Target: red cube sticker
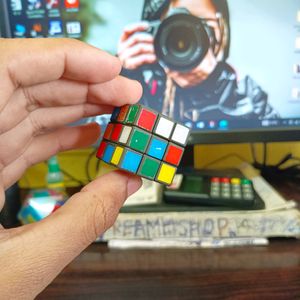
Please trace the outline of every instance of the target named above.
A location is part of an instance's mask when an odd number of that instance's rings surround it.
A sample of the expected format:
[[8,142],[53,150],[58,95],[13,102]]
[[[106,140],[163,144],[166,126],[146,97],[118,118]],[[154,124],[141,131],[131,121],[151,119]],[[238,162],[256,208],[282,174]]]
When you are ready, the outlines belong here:
[[102,141],[98,149],[97,153],[96,157],[97,155],[97,158],[102,158],[107,145],[107,142],[103,141]]
[[138,126],[146,130],[151,131],[153,130],[156,120],[157,116],[157,114],[151,111],[147,110],[143,108],[141,111],[137,124],[137,126]]
[[167,152],[165,156],[165,161],[173,165],[174,165],[178,166],[179,164],[184,151],[183,148],[177,146],[170,144],[172,145],[169,145]]
[[114,127],[114,124],[113,123],[109,123],[106,128],[103,138],[106,139],[108,139],[109,140]]
[[125,119],[130,106],[128,105],[124,105],[126,106],[121,107],[117,120],[119,122],[123,122]]
[[121,124],[115,124],[114,128],[111,135],[111,141],[117,142],[119,139],[120,135],[122,131],[123,125]]

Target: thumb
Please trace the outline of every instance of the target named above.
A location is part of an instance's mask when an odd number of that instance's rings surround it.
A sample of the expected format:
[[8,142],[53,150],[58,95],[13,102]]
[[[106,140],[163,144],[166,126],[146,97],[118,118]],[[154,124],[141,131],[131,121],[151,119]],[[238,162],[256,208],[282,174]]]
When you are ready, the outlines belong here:
[[65,234],[68,240],[72,240],[72,244],[84,248],[94,241],[101,234],[106,230],[113,225],[121,207],[128,197],[139,189],[141,185],[141,180],[140,178],[121,171],[113,171],[102,176],[87,185],[78,193],[74,195],[67,201],[65,205],[52,215],[39,224],[39,229],[42,233],[44,231],[50,232],[49,227],[53,228],[52,231],[59,230],[60,234]]
[[[48,217],[40,222],[11,230],[10,235],[9,243],[5,243],[6,249],[2,247],[2,257],[6,256],[4,262],[0,257],[1,269],[10,273],[13,269],[13,274],[1,274],[0,279],[9,278],[9,282],[6,282],[5,288],[7,292],[16,292],[15,287],[22,283],[22,286],[33,286],[34,291],[28,291],[28,289],[23,289],[22,293],[33,292],[29,295],[15,295],[18,296],[25,296],[34,297],[44,289],[59,273],[59,272],[102,233],[110,227],[114,222],[120,209],[127,197],[134,193],[141,185],[141,179],[135,176],[119,171],[113,171],[95,180],[86,186],[78,193],[72,196],[64,206]],[[3,249],[7,254],[3,253]]]

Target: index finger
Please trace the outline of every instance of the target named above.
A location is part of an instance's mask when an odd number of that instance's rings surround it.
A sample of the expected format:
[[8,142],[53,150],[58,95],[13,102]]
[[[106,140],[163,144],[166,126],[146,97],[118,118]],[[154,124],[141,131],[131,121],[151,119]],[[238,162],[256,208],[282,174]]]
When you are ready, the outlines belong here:
[[91,83],[99,83],[111,80],[117,76],[121,70],[121,64],[118,58],[80,41],[68,39],[30,39],[26,40],[0,39],[0,76],[1,80],[0,85],[0,111],[6,103],[2,102],[7,100],[14,90],[18,87],[36,85],[34,84],[43,83],[63,78]]

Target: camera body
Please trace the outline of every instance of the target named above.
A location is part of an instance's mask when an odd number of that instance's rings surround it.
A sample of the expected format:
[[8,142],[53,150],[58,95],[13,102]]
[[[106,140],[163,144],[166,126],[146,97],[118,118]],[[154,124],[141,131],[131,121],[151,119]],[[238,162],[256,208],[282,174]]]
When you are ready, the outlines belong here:
[[154,48],[159,63],[162,67],[181,72],[187,72],[199,65],[207,53],[210,46],[210,39],[200,18],[193,16],[186,8],[176,8],[171,10],[165,19],[161,21],[159,20],[149,22],[150,26],[147,32],[154,36]]

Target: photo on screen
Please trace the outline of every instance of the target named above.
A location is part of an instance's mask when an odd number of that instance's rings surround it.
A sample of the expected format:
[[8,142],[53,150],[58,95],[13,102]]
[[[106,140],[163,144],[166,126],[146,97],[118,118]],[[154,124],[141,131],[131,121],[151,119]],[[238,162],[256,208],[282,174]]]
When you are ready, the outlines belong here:
[[[226,119],[233,125],[238,121],[239,126],[251,127],[251,122],[255,123],[265,119],[300,118],[300,106],[292,95],[295,87],[293,72],[296,33],[292,30],[295,18],[300,6],[298,1],[276,1],[264,0],[242,1],[238,0],[188,1],[133,0],[129,1],[115,0],[81,0],[82,15],[77,17],[83,28],[82,39],[87,42],[120,57],[124,65],[123,74],[138,80],[143,84],[144,94],[140,102],[177,120],[199,129],[203,121],[210,125]],[[146,29],[142,26],[145,22],[149,25]],[[221,122],[226,127],[228,122]]]
[[[299,45],[300,24],[299,20],[300,4],[299,0],[280,1],[264,0],[113,0],[2,0],[8,12],[9,36],[20,38],[28,38],[45,37],[49,38],[66,37],[79,39],[119,57],[123,64],[122,74],[139,81],[143,86],[143,94],[141,103],[158,111],[201,132],[209,130],[255,130],[266,127],[298,126],[300,119],[300,101],[298,94],[300,83],[300,49]],[[107,122],[108,116],[100,116],[95,119],[104,126]]]

